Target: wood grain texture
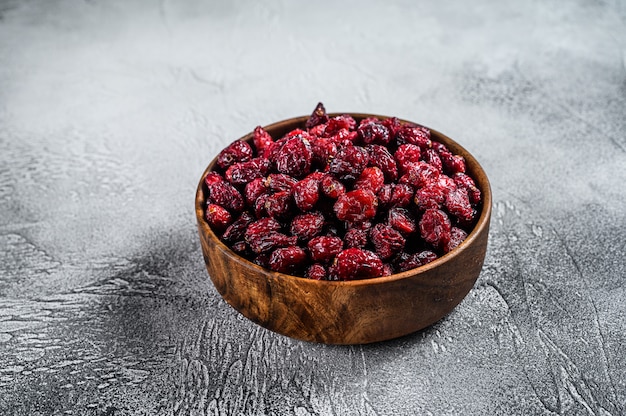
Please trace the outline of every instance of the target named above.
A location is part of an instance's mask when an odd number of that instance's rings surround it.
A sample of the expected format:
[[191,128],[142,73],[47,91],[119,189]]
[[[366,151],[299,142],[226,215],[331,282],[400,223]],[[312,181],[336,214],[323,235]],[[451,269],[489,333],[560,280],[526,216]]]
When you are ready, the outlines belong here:
[[[248,318],[266,328],[294,338],[331,344],[359,344],[376,342],[396,338],[422,329],[436,322],[456,307],[471,289],[480,273],[487,248],[492,199],[489,181],[483,169],[474,157],[455,141],[436,131],[431,131],[432,138],[446,145],[452,152],[465,158],[468,172],[474,179],[482,193],[483,201],[476,225],[466,240],[456,249],[439,259],[420,268],[391,276],[347,282],[316,281],[278,273],[262,268],[239,256],[222,243],[205,220],[206,194],[204,179],[207,173],[215,168],[216,158],[211,162],[199,181],[195,201],[195,207],[201,244],[207,269],[216,288],[228,303]],[[306,116],[277,122],[263,128],[276,140],[295,128],[304,128]],[[359,122],[368,117],[387,118],[381,115],[349,113]],[[251,133],[240,139],[251,141]]]

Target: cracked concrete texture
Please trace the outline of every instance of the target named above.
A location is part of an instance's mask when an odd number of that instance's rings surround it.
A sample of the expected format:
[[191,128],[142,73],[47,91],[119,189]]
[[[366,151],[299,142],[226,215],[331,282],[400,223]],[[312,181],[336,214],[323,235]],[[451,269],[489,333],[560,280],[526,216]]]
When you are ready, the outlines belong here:
[[[623,1],[525,2],[309,2],[127,1],[0,1],[0,362],[0,413],[17,415],[80,414],[245,414],[620,415],[626,413],[626,285],[626,191],[626,5]],[[452,136],[475,155],[490,176],[494,197],[494,211],[485,266],[475,288],[455,311],[431,328],[397,340],[373,345],[338,347],[304,343],[273,334],[240,317],[219,296],[207,278],[196,234],[192,200],[200,173],[221,148],[259,125],[310,112],[319,100],[330,110],[381,113],[417,121]]]

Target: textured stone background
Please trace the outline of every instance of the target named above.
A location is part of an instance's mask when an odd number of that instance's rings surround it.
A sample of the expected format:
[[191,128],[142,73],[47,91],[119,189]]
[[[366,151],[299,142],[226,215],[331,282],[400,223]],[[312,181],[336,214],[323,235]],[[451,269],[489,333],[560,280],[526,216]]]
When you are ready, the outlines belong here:
[[[626,415],[626,117],[626,3],[620,0],[332,2],[242,1],[0,0],[0,415],[197,415],[201,414],[340,415]],[[196,232],[193,205],[195,188],[203,169],[222,147],[259,125],[310,112],[319,100],[330,110],[381,113],[421,122],[455,138],[476,156],[490,176],[495,199],[490,244],[483,272],[471,293],[452,314],[426,331],[376,345],[340,347],[304,343],[273,334],[238,316],[218,295],[206,275]]]

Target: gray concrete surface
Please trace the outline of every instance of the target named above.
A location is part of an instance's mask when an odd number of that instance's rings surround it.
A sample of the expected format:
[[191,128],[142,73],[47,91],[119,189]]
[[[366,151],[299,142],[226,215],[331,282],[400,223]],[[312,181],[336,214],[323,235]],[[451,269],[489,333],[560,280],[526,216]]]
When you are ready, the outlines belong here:
[[[626,415],[626,68],[626,3],[622,1],[434,1],[430,2],[142,1],[1,0],[0,13],[0,414],[5,415],[574,415]],[[331,111],[356,111],[393,115],[423,123],[456,139],[477,157],[491,178],[495,202],[489,249],[482,274],[472,292],[452,314],[426,331],[375,345],[340,347],[305,343],[273,334],[240,317],[220,298],[208,279],[197,240],[193,203],[195,187],[204,168],[222,147],[259,125],[310,112],[319,100]]]

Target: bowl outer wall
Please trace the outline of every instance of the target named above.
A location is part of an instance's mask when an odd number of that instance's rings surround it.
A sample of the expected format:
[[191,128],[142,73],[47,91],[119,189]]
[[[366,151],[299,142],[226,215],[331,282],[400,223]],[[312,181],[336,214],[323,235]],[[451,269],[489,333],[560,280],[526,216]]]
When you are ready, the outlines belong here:
[[[219,240],[204,219],[205,191],[203,178],[215,167],[216,157],[203,173],[197,188],[195,207],[202,249],[208,273],[214,285],[223,298],[235,309],[254,322],[277,333],[302,340],[332,344],[358,344],[376,342],[396,338],[417,331],[435,323],[455,308],[472,288],[480,273],[486,252],[492,201],[490,185],[484,170],[470,153],[457,143],[443,134],[431,129],[431,137],[447,146],[453,153],[462,155],[466,159],[467,171],[475,180],[483,196],[481,213],[475,227],[462,244],[453,251],[422,267],[385,277],[343,282],[317,281],[270,271],[237,255]],[[268,125],[264,128],[276,139],[295,128],[302,128],[308,116],[302,116]],[[349,113],[358,121],[367,117],[387,118],[381,115]],[[252,133],[240,138],[251,141]]]

